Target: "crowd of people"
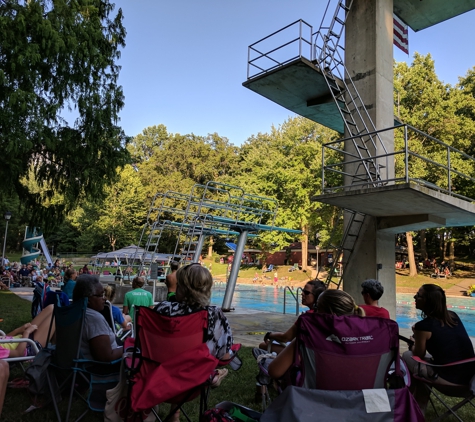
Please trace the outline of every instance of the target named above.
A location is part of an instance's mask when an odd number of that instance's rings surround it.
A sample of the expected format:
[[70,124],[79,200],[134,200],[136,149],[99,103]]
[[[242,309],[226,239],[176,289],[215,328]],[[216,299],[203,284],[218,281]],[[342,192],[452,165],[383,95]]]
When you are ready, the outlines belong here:
[[[435,370],[428,367],[422,372],[411,357],[416,356],[439,365],[475,357],[472,344],[458,315],[447,309],[445,293],[439,286],[425,283],[414,297],[416,308],[422,312],[422,319],[413,328],[410,350],[404,354],[403,358],[411,372],[432,380],[441,385],[449,386],[466,385],[469,381],[469,377],[475,373],[475,364],[472,368]],[[198,263],[189,264],[180,268],[174,263],[172,271],[165,279],[168,290],[167,299],[154,307],[151,294],[144,289],[145,279],[140,276],[134,278],[131,291],[125,295],[123,310],[113,306],[114,320],[125,328],[133,316],[135,307],[142,306],[152,308],[159,314],[170,317],[188,315],[200,310],[207,310],[208,322],[204,339],[211,355],[221,360],[229,359],[232,354],[233,337],[230,325],[225,315],[219,307],[209,305],[213,280],[210,270]],[[115,333],[102,314],[106,299],[113,300],[114,291],[109,287],[104,288],[97,275],[91,275],[86,267],[77,272],[71,268],[58,268],[60,272],[64,270],[64,291],[74,302],[87,298],[87,308],[81,342],[82,357],[102,362],[112,362],[123,357],[123,347],[117,340]],[[306,283],[301,293],[301,304],[309,308],[307,312],[331,315],[335,317],[349,315],[358,318],[390,318],[389,312],[378,304],[385,290],[378,280],[366,280],[361,285],[361,297],[359,302],[342,290],[327,289],[324,283],[317,279]],[[268,367],[270,376],[278,381],[290,369],[298,351],[295,341],[299,325],[295,323],[285,332],[267,332],[260,346],[261,351],[274,352],[275,357]],[[46,345],[45,325],[50,319],[53,306],[48,306],[30,323],[22,326],[7,335],[11,338],[31,338],[42,348]],[[32,352],[26,345],[11,343],[0,347],[0,358],[19,356],[29,356]],[[423,412],[428,400],[428,392],[414,379],[411,388]],[[210,383],[217,387],[228,374],[228,370],[223,368],[212,374]],[[17,276],[31,278],[35,269],[22,266],[17,269]],[[0,361],[0,383],[8,374],[8,368]],[[180,415],[177,411],[173,416],[172,421],[178,422]],[[4,389],[0,384],[0,404],[3,399]],[[46,270],[54,271],[55,267]]]

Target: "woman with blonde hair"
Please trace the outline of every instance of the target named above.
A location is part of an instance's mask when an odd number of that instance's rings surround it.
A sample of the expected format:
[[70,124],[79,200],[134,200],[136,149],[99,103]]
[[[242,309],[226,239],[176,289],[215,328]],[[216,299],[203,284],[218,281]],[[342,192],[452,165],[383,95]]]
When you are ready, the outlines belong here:
[[[226,360],[230,358],[230,350],[233,343],[232,333],[228,321],[221,308],[210,305],[211,292],[213,281],[211,274],[208,269],[197,263],[192,263],[177,270],[176,275],[177,279],[176,298],[176,302],[163,301],[156,306],[155,310],[159,313],[166,316],[174,316],[187,315],[203,309],[208,310],[208,322],[207,345],[212,355],[221,360]],[[228,371],[224,369],[222,371]]]
[[[329,289],[319,295],[316,306],[316,312],[338,316],[356,315],[361,317],[365,316],[364,310],[358,306],[353,298],[347,293],[341,290]],[[296,350],[296,340],[294,339],[270,364],[268,370],[270,377],[277,379],[281,378],[291,366],[294,361],[294,358]]]
[[358,306],[352,296],[341,290],[330,289],[322,293],[317,300],[316,308],[316,312],[340,316],[347,315],[352,315],[365,316],[365,312],[364,309]]
[[[155,311],[162,315],[169,316],[177,316],[188,315],[204,309],[208,311],[208,325],[205,338],[210,354],[221,360],[226,360],[231,358],[231,347],[233,344],[233,339],[230,325],[221,308],[210,305],[211,290],[213,283],[212,275],[207,268],[198,263],[193,263],[179,268],[176,273],[177,284],[176,287],[176,302],[163,301],[155,307]],[[224,368],[222,369],[217,369],[210,387],[218,387],[224,377],[228,374],[228,370]],[[178,409],[169,422],[179,422],[180,411]]]

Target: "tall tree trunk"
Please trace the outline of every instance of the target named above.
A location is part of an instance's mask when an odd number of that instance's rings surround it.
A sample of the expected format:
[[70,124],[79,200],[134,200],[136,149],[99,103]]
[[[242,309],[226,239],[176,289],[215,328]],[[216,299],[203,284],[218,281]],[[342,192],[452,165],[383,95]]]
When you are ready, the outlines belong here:
[[415,261],[413,244],[413,240],[412,233],[410,232],[406,232],[407,248],[408,258],[409,262],[409,266],[410,272],[408,276],[413,277],[417,275],[417,269]]
[[455,268],[455,264],[454,257],[455,259],[454,252],[454,240],[452,237],[449,242],[449,265],[452,272]]
[[421,255],[423,260],[426,260],[428,257],[426,243],[426,230],[424,229],[423,228],[420,232],[421,251]]
[[207,257],[210,258],[212,258],[213,251],[214,239],[211,235],[210,239],[209,244]]
[[301,242],[302,270],[307,270],[308,254],[308,236],[307,232],[308,226],[306,225],[302,225],[302,228],[303,234],[301,238]]

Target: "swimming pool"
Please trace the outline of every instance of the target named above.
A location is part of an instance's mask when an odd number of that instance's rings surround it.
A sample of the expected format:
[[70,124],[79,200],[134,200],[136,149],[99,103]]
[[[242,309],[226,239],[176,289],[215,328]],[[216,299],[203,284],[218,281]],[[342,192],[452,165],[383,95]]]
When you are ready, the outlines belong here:
[[[232,306],[237,307],[258,310],[283,313],[283,304],[284,290],[280,288],[269,286],[238,285],[233,296]],[[464,325],[467,331],[469,336],[475,337],[475,298],[458,298],[448,297],[447,302],[448,308],[458,314]],[[411,294],[396,294],[396,320],[401,328],[409,328],[421,319],[420,312],[415,309],[413,295]],[[225,290],[225,285],[215,285],[212,292],[211,303],[221,307]],[[295,312],[295,301],[290,293],[286,290],[287,300],[287,313],[291,314]],[[300,307],[300,311],[308,309]]]

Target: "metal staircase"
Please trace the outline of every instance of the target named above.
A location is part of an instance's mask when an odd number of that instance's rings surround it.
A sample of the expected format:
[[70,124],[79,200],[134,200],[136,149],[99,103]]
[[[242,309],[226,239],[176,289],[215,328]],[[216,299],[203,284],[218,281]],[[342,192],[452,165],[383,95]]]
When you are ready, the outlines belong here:
[[[344,58],[344,48],[341,43],[347,18],[354,0],[345,2],[338,0],[334,14],[327,26],[325,24],[327,13],[333,0],[329,0],[319,31],[315,35],[315,60],[321,71],[342,118],[350,143],[346,146],[345,153],[347,159],[346,164],[351,170],[342,172],[349,182],[344,184],[349,189],[368,187],[374,187],[382,185],[381,170],[385,166],[378,162],[378,155],[386,155],[387,151],[379,134],[374,134],[376,128],[345,65]],[[343,270],[349,262],[353,253],[365,219],[365,215],[351,210],[341,210],[339,221],[346,222],[341,241],[338,245],[330,245],[334,252],[334,258],[325,283],[327,287],[334,285],[340,289],[343,279]],[[333,279],[337,275],[337,282]]]
[[[344,229],[341,242],[335,245],[330,242],[326,249],[329,251],[329,249],[333,250],[333,261],[330,269],[327,275],[325,282],[327,288],[333,286],[338,289],[340,288],[343,281],[344,270],[349,262],[355,247],[365,220],[365,215],[352,210],[345,209],[341,209],[338,219],[339,224],[344,224],[344,216],[347,215],[347,223]],[[331,237],[332,240],[336,238],[337,227],[335,227]]]
[[329,25],[324,25],[329,6],[333,1],[329,0],[319,31],[315,34],[316,62],[321,71],[342,118],[348,135],[351,139],[352,149],[346,151],[346,155],[354,159],[356,170],[353,174],[347,174],[351,179],[351,185],[355,187],[374,186],[382,185],[380,171],[384,166],[377,161],[376,155],[386,155],[387,151],[379,134],[374,134],[376,128],[344,63],[344,48],[340,42],[343,35],[345,24],[353,2],[349,0],[346,4],[341,1],[337,1],[337,6]]

